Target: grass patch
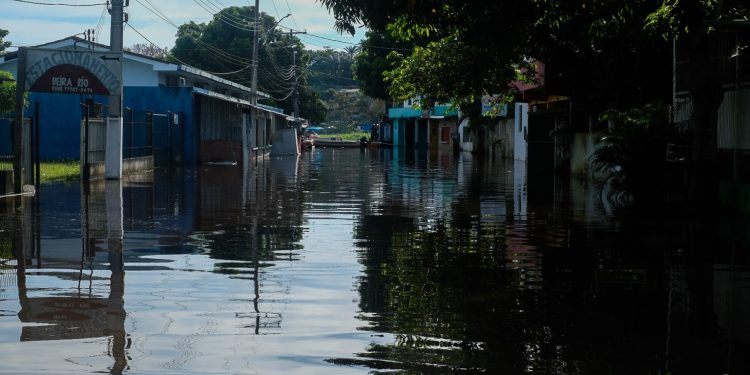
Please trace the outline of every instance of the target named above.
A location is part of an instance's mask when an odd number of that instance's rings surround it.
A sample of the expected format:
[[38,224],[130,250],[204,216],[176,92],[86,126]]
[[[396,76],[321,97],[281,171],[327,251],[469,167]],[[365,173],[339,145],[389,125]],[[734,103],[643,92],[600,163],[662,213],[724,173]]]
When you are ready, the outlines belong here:
[[76,160],[71,161],[69,160],[65,160],[61,161],[47,161],[41,162],[40,168],[41,170],[41,183],[50,182],[72,182],[80,179],[80,163]]
[[327,134],[319,134],[320,138],[325,139],[335,138],[337,139],[355,141],[359,141],[361,137],[365,137],[369,140],[370,136],[370,132],[353,132],[349,133]]

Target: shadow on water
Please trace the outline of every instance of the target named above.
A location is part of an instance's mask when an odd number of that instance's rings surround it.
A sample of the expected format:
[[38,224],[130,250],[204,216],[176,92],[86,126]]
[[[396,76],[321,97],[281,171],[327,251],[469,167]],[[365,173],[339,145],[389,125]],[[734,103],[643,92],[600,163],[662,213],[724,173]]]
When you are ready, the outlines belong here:
[[[300,158],[273,158],[248,168],[221,166],[166,170],[115,184],[102,182],[84,186],[46,185],[38,200],[0,201],[0,372],[133,373],[240,373],[252,370],[281,373],[373,373],[684,374],[750,374],[750,251],[750,220],[746,217],[684,217],[656,211],[616,218],[606,215],[595,192],[581,180],[528,173],[524,164],[448,153],[328,149],[305,154]],[[337,296],[347,303],[355,300],[351,313],[334,310],[348,305],[331,302]],[[351,254],[354,281],[345,274],[347,254]],[[32,344],[37,353],[22,353],[19,343]],[[33,359],[43,350],[49,358],[46,366]],[[68,341],[64,348],[49,342]]]
[[750,372],[750,325],[744,317],[750,313],[750,268],[748,218],[685,218],[652,211],[624,221],[604,215],[596,195],[580,181],[557,178],[547,190],[536,188],[533,197],[527,195],[524,167],[497,160],[457,159],[447,170],[436,160],[422,160],[412,156],[381,171],[388,184],[376,209],[365,209],[355,226],[359,258],[364,270],[359,282],[362,329],[395,336],[390,344],[374,344],[351,358],[330,359],[334,364],[363,366],[385,372],[429,373],[640,374],[692,373],[739,374]]

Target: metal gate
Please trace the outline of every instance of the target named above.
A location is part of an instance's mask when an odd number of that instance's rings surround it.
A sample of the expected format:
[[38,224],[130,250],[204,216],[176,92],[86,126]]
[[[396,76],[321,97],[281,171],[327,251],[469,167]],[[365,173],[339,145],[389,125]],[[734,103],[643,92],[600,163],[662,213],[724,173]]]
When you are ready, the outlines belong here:
[[183,154],[183,115],[180,113],[167,112],[166,114],[153,114],[152,134],[154,163],[155,167],[167,167],[181,163]]
[[[183,114],[169,112],[163,113],[125,108],[123,122],[123,135],[122,150],[123,160],[152,157],[154,167],[166,167],[181,163],[183,156]],[[90,171],[101,169],[105,160],[106,138],[106,118],[90,116],[94,113],[101,113],[101,111],[92,111],[91,108],[97,108],[97,104],[81,104],[84,108],[84,117],[81,125],[81,146],[82,176],[85,180],[90,178]],[[104,173],[97,170],[97,174]]]
[[[34,116],[30,118],[24,118],[21,135],[21,141],[23,145],[19,161],[16,160],[15,138],[16,134],[15,121],[15,116],[5,115],[0,116],[0,196],[13,193],[20,193],[23,185],[34,185],[38,191],[40,180],[39,139],[39,106],[37,102],[34,107]],[[15,165],[20,162],[21,174],[24,181],[16,181]]]

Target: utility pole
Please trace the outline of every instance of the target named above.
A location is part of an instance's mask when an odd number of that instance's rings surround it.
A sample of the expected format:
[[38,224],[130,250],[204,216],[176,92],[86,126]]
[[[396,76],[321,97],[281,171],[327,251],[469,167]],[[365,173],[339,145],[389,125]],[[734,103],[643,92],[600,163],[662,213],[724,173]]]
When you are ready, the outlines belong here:
[[[299,115],[299,106],[298,83],[298,79],[296,61],[297,50],[295,48],[293,51],[293,66],[294,80],[294,84],[293,91],[294,89],[293,98],[293,117],[296,119]],[[294,34],[307,34],[307,31],[295,31],[290,28],[289,35],[289,42],[292,43]],[[297,46],[293,45],[290,47],[294,48]]]
[[294,84],[293,91],[294,89],[293,98],[293,117],[296,119],[299,115],[299,106],[298,85],[298,81],[296,61],[297,52],[295,49],[293,52],[293,66],[294,80]]
[[259,30],[260,32],[259,15],[259,0],[255,0],[254,19],[253,43],[252,56],[252,60],[251,95],[251,103],[254,107],[257,103],[257,84],[258,58]]
[[123,125],[122,112],[123,76],[122,72],[123,58],[123,38],[124,14],[125,0],[112,0],[110,12],[111,17],[110,50],[119,63],[117,67],[114,71],[116,77],[121,84],[115,92],[111,92],[109,97],[105,159],[105,177],[108,179],[120,179],[122,175],[122,129]]

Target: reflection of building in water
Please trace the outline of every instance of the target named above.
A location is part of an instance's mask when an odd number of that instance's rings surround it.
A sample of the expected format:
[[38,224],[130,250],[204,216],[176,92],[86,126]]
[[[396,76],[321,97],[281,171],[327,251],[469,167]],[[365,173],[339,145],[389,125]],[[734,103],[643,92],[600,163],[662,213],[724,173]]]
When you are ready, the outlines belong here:
[[[221,273],[252,281],[252,291],[250,296],[252,311],[237,312],[234,316],[242,321],[241,326],[252,329],[256,334],[281,329],[281,313],[263,310],[260,301],[263,269],[273,262],[280,260],[294,260],[298,257],[299,243],[302,237],[302,190],[300,186],[298,160],[296,156],[259,160],[253,166],[213,166],[200,168],[197,175],[196,214],[192,217],[195,230],[192,236],[198,239],[211,258],[222,261],[214,264],[214,272]],[[273,284],[263,283],[266,290]]]
[[[122,374],[127,366],[126,352],[127,338],[125,330],[124,289],[124,272],[122,258],[122,229],[122,213],[121,186],[119,181],[105,193],[104,184],[92,185],[90,194],[82,194],[82,235],[77,247],[77,257],[72,256],[76,253],[73,242],[63,241],[57,246],[39,246],[30,254],[25,251],[18,251],[17,289],[20,306],[18,317],[25,324],[22,328],[20,341],[70,340],[109,337],[107,354],[112,358],[113,364],[108,368],[110,373]],[[107,258],[97,258],[97,253],[107,253]],[[103,271],[109,267],[109,278]],[[27,266],[34,266],[32,274]],[[34,244],[41,243],[37,237]]]

